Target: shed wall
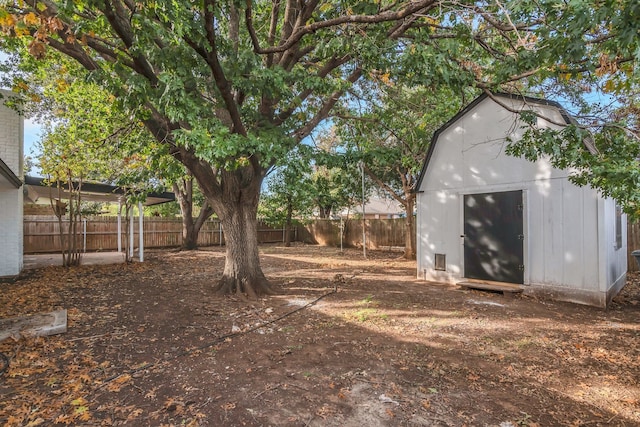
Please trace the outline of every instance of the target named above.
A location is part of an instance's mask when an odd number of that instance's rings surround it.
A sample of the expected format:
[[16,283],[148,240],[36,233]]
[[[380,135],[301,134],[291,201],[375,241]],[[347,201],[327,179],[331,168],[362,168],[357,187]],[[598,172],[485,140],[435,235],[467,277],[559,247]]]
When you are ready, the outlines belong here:
[[[430,280],[456,282],[464,277],[463,238],[463,194],[523,190],[524,208],[524,251],[525,265],[524,284],[549,291],[556,297],[604,306],[607,292],[624,283],[625,268],[626,228],[623,232],[623,247],[615,250],[615,203],[611,200],[603,200],[592,188],[575,186],[568,181],[568,172],[554,168],[544,159],[534,162],[504,154],[507,145],[506,136],[516,139],[521,137],[524,128],[515,115],[487,98],[446,129],[441,132],[422,182],[417,202],[418,262],[418,276]],[[537,106],[538,111],[558,122],[563,121],[560,113],[553,107]],[[447,271],[435,271],[434,266],[434,253],[446,254]],[[514,108],[523,107],[513,100],[503,99]],[[555,126],[540,120],[538,126]]]

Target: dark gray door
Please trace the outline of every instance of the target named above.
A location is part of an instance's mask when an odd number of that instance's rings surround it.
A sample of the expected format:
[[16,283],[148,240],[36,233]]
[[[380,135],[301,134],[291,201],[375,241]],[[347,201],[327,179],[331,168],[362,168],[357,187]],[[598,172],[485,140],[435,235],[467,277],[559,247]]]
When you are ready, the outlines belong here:
[[522,191],[502,192],[464,195],[464,265],[465,277],[476,279],[523,284],[524,280],[523,245],[524,238],[523,229],[523,202]]

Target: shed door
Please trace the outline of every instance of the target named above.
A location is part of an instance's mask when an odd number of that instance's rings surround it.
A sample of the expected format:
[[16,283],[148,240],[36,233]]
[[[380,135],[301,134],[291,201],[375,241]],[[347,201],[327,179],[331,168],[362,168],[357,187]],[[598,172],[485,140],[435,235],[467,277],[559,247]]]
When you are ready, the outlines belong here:
[[521,190],[504,192],[464,195],[464,267],[465,277],[475,279],[514,283],[522,284],[524,279],[523,244],[524,240],[523,229],[523,195]]

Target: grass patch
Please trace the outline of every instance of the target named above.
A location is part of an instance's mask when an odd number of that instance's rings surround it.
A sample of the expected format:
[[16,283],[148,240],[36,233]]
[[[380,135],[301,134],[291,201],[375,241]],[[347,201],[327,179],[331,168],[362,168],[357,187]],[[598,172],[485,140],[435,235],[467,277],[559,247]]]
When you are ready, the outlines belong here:
[[373,295],[369,295],[357,303],[359,304],[358,305],[370,307],[375,307],[379,306],[380,302],[375,300]]
[[345,314],[346,319],[352,321],[365,322],[370,321],[383,320],[385,321],[389,319],[389,315],[385,313],[380,313],[377,309],[373,308],[364,308],[358,310],[352,311]]

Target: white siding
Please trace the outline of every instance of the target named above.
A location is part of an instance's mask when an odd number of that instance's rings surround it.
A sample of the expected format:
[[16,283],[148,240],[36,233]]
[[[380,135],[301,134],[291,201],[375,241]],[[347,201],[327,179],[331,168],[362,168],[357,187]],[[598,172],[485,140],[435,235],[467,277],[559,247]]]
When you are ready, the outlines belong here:
[[13,276],[19,274],[23,266],[22,200],[22,188],[17,189],[5,181],[0,184],[0,277],[7,276]]
[[[602,305],[608,291],[626,273],[626,241],[621,249],[615,250],[615,205],[613,201],[600,198],[595,190],[587,187],[580,188],[568,182],[568,172],[553,168],[545,159],[534,162],[508,156],[504,152],[508,143],[505,137],[519,138],[524,130],[515,115],[487,98],[482,101],[454,123],[440,133],[418,195],[418,277],[447,282],[460,281],[464,276],[463,242],[460,236],[463,232],[463,215],[462,200],[464,194],[522,190],[525,209],[524,225],[525,235],[525,285],[567,294],[567,288],[577,292],[574,300]],[[562,116],[554,106],[537,106],[538,111],[556,122],[563,122]],[[447,271],[434,271],[433,264],[434,253],[445,253],[447,261]],[[522,108],[523,104],[504,98],[514,108]],[[539,120],[538,126],[553,126]],[[622,235],[626,239],[626,227]]]
[[552,180],[550,187],[543,193],[534,190],[529,192],[529,217],[528,238],[530,254],[526,267],[529,271],[529,283],[550,285],[595,291],[599,289],[598,216],[598,194],[590,188],[579,188],[565,180]]
[[[23,264],[23,187],[16,188],[2,176],[0,176],[0,277],[17,275],[21,271]],[[0,157],[16,176],[22,177],[23,137],[23,119],[14,111],[4,106],[4,102],[0,100]],[[2,91],[5,96],[11,92]]]
[[600,289],[610,293],[612,287],[621,287],[626,279],[627,265],[627,220],[625,215],[622,216],[621,222],[622,246],[616,249],[616,230],[615,226],[616,222],[616,202],[610,199],[606,199],[602,201],[603,219],[603,231],[600,232],[604,235],[601,246],[604,260],[603,266],[602,283],[608,285]]

